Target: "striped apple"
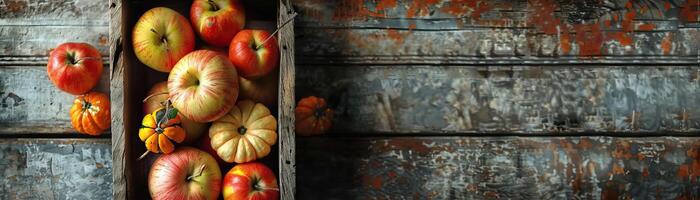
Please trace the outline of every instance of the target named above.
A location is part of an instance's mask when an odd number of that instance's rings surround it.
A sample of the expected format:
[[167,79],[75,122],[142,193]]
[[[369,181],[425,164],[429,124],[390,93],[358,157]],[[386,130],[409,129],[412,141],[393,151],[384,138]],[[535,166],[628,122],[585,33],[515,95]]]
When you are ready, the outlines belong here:
[[187,19],[174,10],[163,7],[158,7],[149,10],[140,17],[135,26],[132,34],[134,51],[138,59],[144,64],[155,70],[162,72],[169,72],[178,61],[183,56],[194,50],[195,39],[194,38],[194,33]]
[[216,120],[227,113],[234,105],[238,96],[239,88],[238,76],[235,68],[231,62],[223,54],[208,50],[198,50],[184,56],[173,68],[169,75],[167,85],[170,99],[174,107],[187,118],[197,122],[211,122]]

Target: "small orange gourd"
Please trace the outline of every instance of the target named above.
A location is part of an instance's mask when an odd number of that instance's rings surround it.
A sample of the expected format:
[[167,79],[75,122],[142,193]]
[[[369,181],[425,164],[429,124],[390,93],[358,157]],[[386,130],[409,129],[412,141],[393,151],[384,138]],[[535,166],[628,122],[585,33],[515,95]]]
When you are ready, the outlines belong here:
[[172,152],[175,150],[175,146],[173,142],[180,143],[184,141],[186,137],[185,131],[181,126],[181,121],[176,109],[170,106],[161,108],[145,116],[142,122],[142,126],[139,130],[139,138],[146,143],[145,144],[148,151],[155,153],[163,153],[167,154]]
[[332,119],[334,113],[332,109],[328,108],[326,102],[323,98],[319,98],[314,96],[310,96],[303,99],[299,101],[295,110],[295,130],[298,135],[304,136],[317,135],[325,133],[331,127],[331,123]]
[[74,129],[81,133],[95,136],[99,135],[111,126],[110,105],[109,97],[103,93],[95,92],[92,92],[79,96],[75,99],[70,111],[71,119],[71,123]]

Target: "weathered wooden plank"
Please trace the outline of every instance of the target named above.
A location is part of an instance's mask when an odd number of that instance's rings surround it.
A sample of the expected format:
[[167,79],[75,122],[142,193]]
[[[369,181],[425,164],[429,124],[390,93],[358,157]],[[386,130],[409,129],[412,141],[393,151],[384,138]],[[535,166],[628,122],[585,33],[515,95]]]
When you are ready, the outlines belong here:
[[59,0],[0,0],[0,26],[10,25],[15,26],[45,26],[49,25],[64,26],[68,25],[77,26],[87,25],[100,26],[107,26],[109,17],[107,13],[108,5],[102,1]]
[[470,60],[494,57],[498,58],[507,57],[514,63],[533,58],[552,58],[579,61],[582,57],[589,61],[592,56],[599,62],[632,56],[639,56],[636,60],[661,62],[645,56],[683,56],[679,62],[698,63],[698,54],[700,35],[697,17],[698,2],[694,0],[686,1],[664,1],[656,0],[634,1],[621,0],[613,1],[591,1],[584,3],[576,1],[531,0],[527,1],[397,1],[393,0],[373,1],[330,1],[296,0],[295,4],[302,16],[297,31],[299,60],[329,64],[343,64],[347,60],[366,63],[415,62],[426,64],[422,60],[444,59],[459,64],[464,64],[464,57],[477,57]]
[[108,26],[0,26],[0,56],[48,56],[50,51],[61,43],[70,42],[85,42],[91,44],[100,51],[102,55],[108,55],[108,50],[109,46],[108,41]]
[[112,199],[111,189],[112,181],[112,156],[109,139],[1,139],[0,145],[0,198],[9,200],[18,199]]
[[333,126],[334,134],[377,133],[391,134],[414,133],[458,134],[463,133],[486,134],[498,133],[533,134],[582,133],[595,132],[629,134],[674,133],[696,135],[700,129],[700,78],[700,66],[672,67],[604,66],[494,67],[456,66],[399,66],[300,66],[297,70],[297,99],[312,95],[325,97],[336,111]]
[[113,163],[113,177],[112,181],[113,185],[112,194],[115,199],[128,199],[128,184],[132,179],[130,167],[131,159],[130,142],[126,139],[132,139],[126,135],[126,128],[127,124],[125,121],[127,115],[132,113],[125,113],[125,101],[127,97],[125,93],[126,81],[124,76],[126,71],[125,66],[124,55],[122,50],[123,44],[122,32],[123,8],[122,0],[109,0],[109,71],[110,99],[112,107],[111,114],[111,134],[112,148],[111,148]]
[[527,61],[545,63],[550,60],[560,60],[567,63],[576,62],[614,62],[618,58],[620,62],[659,63],[664,62],[699,63],[697,56],[700,48],[700,32],[696,29],[683,29],[672,32],[640,32],[630,33],[621,38],[614,32],[600,32],[589,35],[600,40],[594,40],[590,37],[577,37],[573,34],[569,37],[558,35],[529,34],[528,32],[509,29],[488,29],[445,31],[425,31],[382,29],[309,29],[301,28],[296,30],[299,41],[296,46],[298,61],[313,64],[342,64],[349,60],[353,63],[412,63],[426,64],[422,60],[428,61],[439,59],[457,64],[467,64],[474,60],[486,63],[498,64],[498,60],[510,60],[516,64]]
[[700,138],[657,137],[637,138],[593,137],[540,137],[532,138],[510,137],[403,137],[381,138],[341,138],[313,137],[309,138],[297,138],[297,181],[298,198],[303,199],[621,199],[697,199],[700,195],[700,158],[697,153],[700,149]]
[[[277,27],[280,28],[278,34],[278,44],[280,48],[280,78],[278,108],[279,130],[279,149],[278,153],[279,157],[279,181],[280,185],[281,199],[288,199],[293,200],[296,196],[296,149],[294,121],[295,95],[295,43],[295,35],[294,30],[295,22],[294,18],[296,15],[292,7],[292,2],[289,0],[279,0]],[[291,20],[286,25],[287,20]]]
[[[49,79],[45,66],[2,66],[0,65],[0,134],[33,134],[37,133],[48,134],[71,134],[77,132],[71,127],[69,110],[73,103],[75,96],[69,94],[61,91],[54,86]],[[106,66],[100,81],[94,90],[109,94],[109,87],[108,78],[109,71]]]
[[415,24],[409,21],[387,24],[379,27],[410,26],[416,28],[426,24],[421,24],[417,21],[422,20],[427,23],[443,20],[455,20],[462,27],[487,26],[503,27],[552,26],[589,22],[597,20],[607,20],[606,24],[621,26],[625,23],[658,19],[667,20],[674,19],[682,23],[695,23],[699,21],[698,14],[700,3],[693,0],[627,0],[589,1],[583,2],[575,1],[535,0],[520,1],[504,0],[475,0],[471,1],[449,0],[418,1],[388,0],[350,0],[330,1],[308,0],[293,0],[294,5],[301,14],[299,20],[299,26],[340,27],[349,27],[356,28],[397,19],[415,20]]

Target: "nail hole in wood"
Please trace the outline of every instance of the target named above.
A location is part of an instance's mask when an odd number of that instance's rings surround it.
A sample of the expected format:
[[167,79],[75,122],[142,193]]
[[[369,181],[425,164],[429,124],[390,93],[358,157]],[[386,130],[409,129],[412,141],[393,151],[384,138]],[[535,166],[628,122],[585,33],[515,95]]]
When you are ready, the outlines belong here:
[[116,3],[112,3],[110,6],[110,8],[115,8],[116,7]]
[[288,160],[285,161],[286,164],[290,164],[291,162]]
[[283,45],[283,50],[287,50],[287,46],[285,45]]

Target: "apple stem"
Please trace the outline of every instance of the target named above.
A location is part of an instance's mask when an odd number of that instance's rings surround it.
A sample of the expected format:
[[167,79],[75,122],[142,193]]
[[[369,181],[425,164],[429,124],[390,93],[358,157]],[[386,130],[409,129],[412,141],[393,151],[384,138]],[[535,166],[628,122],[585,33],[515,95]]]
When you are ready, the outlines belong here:
[[288,24],[293,19],[297,16],[297,14],[299,13],[295,12],[290,17],[269,36],[264,40],[263,41],[262,43],[258,45],[255,49],[259,49],[270,39],[282,28]]
[[144,103],[149,99],[155,96],[161,95],[168,94],[168,92],[162,92],[158,93],[155,93],[148,96],[142,101]]
[[195,178],[199,176],[203,173],[203,171],[206,167],[205,163],[204,165],[203,163],[197,170],[194,174],[187,177],[187,180],[190,181],[194,178]]
[[261,187],[258,189],[266,190],[270,190],[279,191],[279,188],[273,187],[267,188],[269,187]]
[[74,60],[70,63],[74,65],[79,63],[84,60],[97,60],[97,58],[91,57],[85,57],[80,59]]
[[212,7],[212,11],[218,11],[219,9],[218,5],[214,2],[212,0],[208,0],[208,2]]

